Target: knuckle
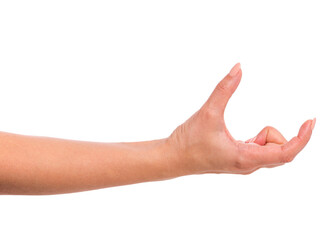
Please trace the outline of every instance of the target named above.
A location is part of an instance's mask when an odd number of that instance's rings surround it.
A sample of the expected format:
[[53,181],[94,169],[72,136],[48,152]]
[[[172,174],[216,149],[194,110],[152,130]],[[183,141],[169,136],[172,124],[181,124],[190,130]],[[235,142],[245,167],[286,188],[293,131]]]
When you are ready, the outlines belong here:
[[228,91],[228,87],[226,83],[223,81],[221,81],[217,84],[216,89],[220,92],[226,93]]
[[213,118],[217,117],[217,111],[216,113],[215,109],[208,107],[204,108],[203,108],[201,112],[201,115],[203,119],[207,121],[208,120],[215,119]]
[[286,153],[282,153],[280,156],[280,162],[283,163],[288,163],[292,161],[293,159],[293,157]]
[[266,126],[266,128],[265,126],[263,130],[266,131],[274,130],[275,128],[271,126]]
[[246,168],[244,168],[244,164],[240,159],[236,159],[234,163],[234,167],[239,170],[242,170]]
[[238,148],[237,155],[235,159],[234,165],[237,170],[244,171],[251,170],[255,168],[256,166],[256,161],[253,161],[253,157],[252,159],[249,153],[249,150],[241,147],[243,145],[238,144]]
[[241,156],[240,156],[236,158],[234,162],[234,166],[237,170],[244,171],[249,170],[253,168],[253,164],[250,163],[252,162],[250,162],[245,158]]
[[294,159],[294,157],[290,156],[289,155],[286,159],[287,164],[288,163],[293,161]]

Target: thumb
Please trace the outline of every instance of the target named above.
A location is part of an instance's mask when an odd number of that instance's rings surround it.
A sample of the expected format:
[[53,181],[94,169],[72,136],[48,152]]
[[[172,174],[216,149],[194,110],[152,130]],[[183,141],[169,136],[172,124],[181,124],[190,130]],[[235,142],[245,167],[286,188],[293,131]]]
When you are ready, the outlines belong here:
[[217,85],[212,93],[208,99],[206,103],[207,107],[208,107],[217,111],[218,111],[223,114],[226,107],[227,103],[234,92],[238,86],[240,82],[242,75],[241,67],[240,63],[238,63],[234,65],[234,66],[229,73],[229,74],[224,77]]

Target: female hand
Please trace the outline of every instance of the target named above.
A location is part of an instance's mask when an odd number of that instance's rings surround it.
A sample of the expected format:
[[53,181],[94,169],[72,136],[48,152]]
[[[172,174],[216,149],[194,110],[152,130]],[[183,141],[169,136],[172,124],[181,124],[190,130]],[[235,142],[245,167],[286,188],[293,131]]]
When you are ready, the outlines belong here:
[[209,98],[201,108],[184,123],[177,127],[169,137],[152,141],[107,143],[103,142],[93,142],[24,135],[0,132],[0,194],[53,194],[74,192],[151,181],[163,180],[190,174],[211,173],[233,173],[248,174],[262,167],[271,167],[278,166],[291,161],[302,150],[309,140],[316,120],[307,120],[300,129],[299,134],[288,142],[277,130],[271,127],[266,127],[254,138],[244,142],[235,140],[230,134],[225,125],[224,118],[224,110],[229,99],[239,84],[242,75],[240,64],[236,64],[230,72],[217,86]]
[[292,161],[297,154],[303,149],[308,142],[312,134],[316,119],[306,121],[300,128],[298,135],[287,141],[279,131],[272,127],[266,127],[255,137],[246,141],[238,141],[233,138],[226,127],[224,119],[224,112],[229,99],[238,86],[242,76],[242,71],[238,62],[226,77],[220,81],[208,99],[202,107],[184,123],[177,127],[168,139],[178,150],[179,154],[179,162],[189,174],[212,173],[228,173],[249,174],[262,167],[272,167],[279,166]]

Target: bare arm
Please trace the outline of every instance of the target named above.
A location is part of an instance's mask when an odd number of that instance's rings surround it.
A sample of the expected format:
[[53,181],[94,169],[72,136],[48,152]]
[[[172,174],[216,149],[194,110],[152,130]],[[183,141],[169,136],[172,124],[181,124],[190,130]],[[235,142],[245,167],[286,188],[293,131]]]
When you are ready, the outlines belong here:
[[265,127],[255,137],[245,141],[235,140],[230,134],[225,124],[224,113],[227,104],[231,96],[239,85],[242,75],[240,64],[236,64],[231,70],[229,74],[220,81],[204,105],[184,123],[177,127],[169,137],[153,141],[126,143],[105,143],[78,141],[44,137],[30,136],[0,132],[0,194],[53,194],[75,192],[149,181],[164,180],[190,174],[221,173],[249,174],[262,167],[276,167],[292,161],[295,157],[307,144],[311,136],[316,120],[308,120],[301,126],[298,135],[287,141],[278,130],[272,127]]
[[133,143],[106,143],[79,141],[35,136],[31,136],[0,132],[0,193],[5,194],[55,194],[82,191],[115,186],[150,181],[163,180],[178,176],[177,166],[174,166],[174,159],[178,159],[170,149],[167,139]]

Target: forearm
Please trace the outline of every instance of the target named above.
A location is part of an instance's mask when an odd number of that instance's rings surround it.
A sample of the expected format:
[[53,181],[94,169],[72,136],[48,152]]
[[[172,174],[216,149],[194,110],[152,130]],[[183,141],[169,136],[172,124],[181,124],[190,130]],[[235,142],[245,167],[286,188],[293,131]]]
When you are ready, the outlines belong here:
[[55,194],[82,191],[143,182],[169,179],[183,175],[183,170],[179,163],[177,151],[170,146],[168,139],[161,139],[157,140],[133,143],[111,143],[79,141],[45,137],[31,136],[0,132],[0,194]]

